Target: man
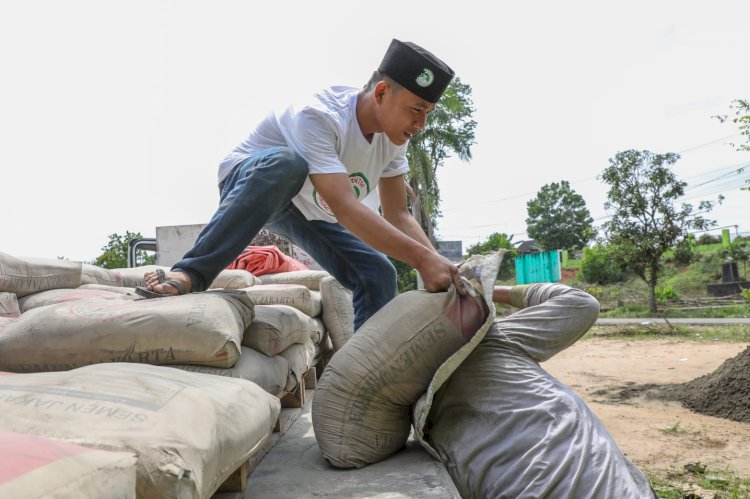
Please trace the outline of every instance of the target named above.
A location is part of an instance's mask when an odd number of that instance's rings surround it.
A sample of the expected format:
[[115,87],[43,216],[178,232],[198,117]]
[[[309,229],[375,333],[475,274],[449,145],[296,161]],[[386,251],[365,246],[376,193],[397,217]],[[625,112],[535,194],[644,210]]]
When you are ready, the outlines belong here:
[[[167,274],[146,273],[144,295],[155,296],[206,290],[216,275],[236,258],[264,226],[301,247],[340,282],[353,292],[355,330],[396,295],[396,271],[383,253],[417,268],[428,291],[442,291],[454,283],[461,293],[465,292],[456,267],[437,252],[407,208],[404,175],[408,169],[406,151],[409,139],[422,128],[454,74],[445,63],[418,45],[393,39],[379,67],[364,89],[333,86],[315,95],[310,104],[268,116],[219,166],[220,206],[191,249]],[[383,218],[362,203],[377,185]]]

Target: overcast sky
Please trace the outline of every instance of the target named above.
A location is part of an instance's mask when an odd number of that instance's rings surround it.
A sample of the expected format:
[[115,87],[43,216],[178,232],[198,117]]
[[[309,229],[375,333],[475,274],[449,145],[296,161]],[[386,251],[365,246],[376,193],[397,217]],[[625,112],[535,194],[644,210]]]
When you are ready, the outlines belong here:
[[516,241],[525,238],[526,203],[545,184],[567,180],[584,199],[597,223],[603,222],[606,187],[596,178],[616,153],[630,148],[682,154],[674,172],[689,183],[687,200],[696,202],[723,194],[727,200],[711,214],[719,224],[750,234],[750,193],[738,190],[743,178],[731,172],[750,163],[750,152],[738,153],[727,143],[739,140],[736,127],[721,124],[711,116],[728,112],[732,99],[750,98],[747,22],[750,6],[747,0],[702,2],[692,1],[565,2],[317,1],[284,2],[132,0],[128,2],[42,0],[5,2],[0,6],[0,43],[3,47],[0,86],[0,214],[0,250],[9,254],[91,260],[101,253],[110,233],[138,232],[154,238],[156,226],[206,223],[219,203],[216,178],[218,163],[272,108],[331,84],[362,86],[379,63],[392,37],[418,43],[441,57],[472,90],[478,125],[471,163],[451,159],[439,170],[443,214],[437,232],[445,240],[462,239],[465,248],[495,232],[513,234]]

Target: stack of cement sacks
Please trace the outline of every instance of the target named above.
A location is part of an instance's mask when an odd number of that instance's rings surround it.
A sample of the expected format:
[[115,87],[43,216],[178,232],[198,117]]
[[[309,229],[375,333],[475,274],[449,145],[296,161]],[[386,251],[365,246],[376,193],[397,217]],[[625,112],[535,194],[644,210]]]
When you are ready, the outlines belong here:
[[[0,415],[0,436],[23,448],[28,437],[45,454],[47,446],[65,442],[64,452],[75,456],[75,468],[60,468],[69,478],[90,473],[116,474],[127,489],[129,467],[133,469],[138,497],[210,497],[220,484],[266,441],[278,419],[281,395],[295,390],[305,373],[316,363],[321,367],[332,354],[334,344],[345,341],[352,333],[351,297],[328,273],[311,271],[268,276],[269,285],[245,271],[223,271],[207,292],[155,299],[141,299],[133,290],[153,267],[109,270],[66,260],[22,258],[0,253],[0,375]],[[26,487],[42,478],[21,475],[0,486],[0,496],[22,490],[24,498],[41,496]],[[39,474],[50,470],[49,483],[57,483],[58,462],[50,462]],[[0,462],[10,458],[10,451],[0,450]],[[120,454],[100,459],[104,453]]]

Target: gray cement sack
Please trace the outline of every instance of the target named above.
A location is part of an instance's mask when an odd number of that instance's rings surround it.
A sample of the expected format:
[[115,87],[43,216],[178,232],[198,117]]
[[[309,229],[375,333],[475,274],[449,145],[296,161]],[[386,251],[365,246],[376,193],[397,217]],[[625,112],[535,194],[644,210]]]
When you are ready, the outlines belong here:
[[598,316],[599,304],[588,294],[562,285],[546,283],[512,287],[510,300],[523,310],[495,322],[481,343],[456,370],[435,397],[426,426],[424,437],[444,464],[463,498],[512,497],[653,498],[647,479],[620,451],[602,424],[578,396],[544,370],[539,364],[570,345],[588,330]]
[[152,272],[158,269],[161,269],[167,272],[171,271],[170,267],[154,265],[147,265],[143,266],[127,268],[121,268],[113,269],[112,272],[118,273],[121,277],[123,287],[132,288],[141,286],[145,286],[144,277],[147,272]]
[[261,283],[261,280],[248,271],[237,269],[223,269],[214,280],[209,287],[209,289],[217,289],[221,288],[226,289],[242,289],[256,285]]
[[58,499],[75,498],[98,499],[135,499],[136,487],[136,458],[132,453],[106,451],[88,448],[26,434],[0,431],[0,497],[11,499]]
[[328,277],[321,280],[320,285],[320,290],[323,310],[322,311],[322,318],[331,337],[334,349],[338,350],[347,342],[354,332],[354,312],[352,300],[352,293],[343,286],[334,277]]
[[318,327],[312,331],[311,339],[315,345],[320,344],[324,339],[328,337],[327,329],[321,316],[313,318],[317,326]]
[[55,304],[72,301],[100,299],[103,300],[136,300],[137,296],[129,296],[125,294],[108,291],[103,291],[91,289],[81,289],[80,287],[75,289],[58,289],[45,291],[22,297],[18,301],[21,312],[24,313],[32,309]]
[[307,340],[306,344],[294,344],[279,354],[279,355],[287,360],[289,365],[289,372],[285,389],[288,393],[295,390],[304,376],[313,364],[315,352],[315,347],[311,340]]
[[85,447],[137,454],[136,496],[140,499],[189,498],[209,499],[226,478],[259,449],[272,432],[280,411],[280,401],[253,383],[244,380],[186,372],[178,369],[147,365],[114,363],[90,366],[66,372],[0,376],[0,428],[10,431],[37,435]]
[[90,284],[97,284],[111,286],[122,287],[122,276],[119,272],[84,263],[82,266],[82,270],[81,285]]
[[320,315],[322,306],[321,303],[320,293],[310,290],[306,287],[301,285],[287,284],[271,284],[267,285],[263,284],[244,289],[244,291],[255,305],[285,305],[293,307],[299,310],[311,318]]
[[293,284],[302,285],[312,290],[319,290],[319,284],[321,279],[331,276],[328,272],[320,270],[301,270],[271,274],[264,274],[260,279],[263,284]]
[[154,364],[196,364],[228,368],[233,366],[239,356],[242,333],[253,319],[253,306],[243,292],[218,290],[181,296],[139,300],[90,300],[67,302],[31,310],[6,327],[0,338],[0,370],[27,372],[66,370],[90,364],[109,362],[130,362]]
[[4,292],[0,292],[0,318],[14,318],[19,317],[21,313],[18,301],[16,295],[13,293]]
[[135,288],[114,286],[98,284],[84,284],[77,289],[85,289],[102,291],[106,291],[114,293],[117,293],[132,297],[136,299],[140,299],[140,295],[135,294]]
[[[241,289],[256,285],[261,281],[250,273],[244,270],[235,270],[223,269],[209,287],[209,289]],[[166,266],[150,265],[137,267],[116,269],[113,271],[120,274],[122,278],[122,285],[125,287],[132,287],[145,286],[144,277],[147,272],[152,272],[158,269],[162,269],[166,272],[170,272],[171,268]]]
[[80,286],[82,263],[63,260],[47,259],[24,257],[16,257],[0,252],[0,292],[11,292],[20,297],[46,290],[62,288],[75,288]]
[[314,336],[318,326],[314,320],[295,308],[285,305],[256,305],[255,310],[255,317],[243,336],[242,344],[269,356],[274,356],[296,343],[303,344]]
[[334,466],[342,468],[360,467],[384,459],[403,447],[410,434],[410,407],[422,397],[428,396],[430,404],[435,383],[442,383],[484,336],[494,317],[494,308],[491,304],[492,288],[501,259],[500,255],[474,258],[460,269],[469,294],[461,297],[452,285],[448,292],[434,293],[416,291],[400,294],[369,319],[333,357],[319,380],[312,406],[312,420],[316,438],[324,457]]
[[254,382],[268,393],[278,396],[282,395],[285,391],[290,370],[288,361],[282,356],[278,355],[271,357],[243,346],[241,356],[233,367],[228,369],[195,365],[178,365],[170,366],[188,371],[221,376],[243,379]]

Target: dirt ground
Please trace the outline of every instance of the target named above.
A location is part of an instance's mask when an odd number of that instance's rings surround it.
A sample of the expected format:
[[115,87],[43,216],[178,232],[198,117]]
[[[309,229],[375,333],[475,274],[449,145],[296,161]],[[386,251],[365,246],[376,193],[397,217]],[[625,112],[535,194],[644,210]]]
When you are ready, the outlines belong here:
[[748,343],[700,342],[667,339],[627,341],[597,338],[580,341],[543,364],[545,369],[572,389],[587,402],[593,411],[602,421],[622,450],[635,463],[655,476],[665,476],[671,471],[682,471],[688,463],[700,463],[716,470],[731,469],[742,477],[750,477],[750,424],[700,414],[684,408],[677,402],[655,400],[645,396],[647,390],[640,385],[655,384],[683,383],[712,372],[725,361],[744,351]]

